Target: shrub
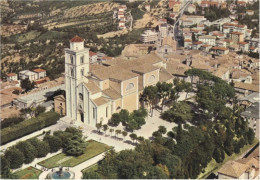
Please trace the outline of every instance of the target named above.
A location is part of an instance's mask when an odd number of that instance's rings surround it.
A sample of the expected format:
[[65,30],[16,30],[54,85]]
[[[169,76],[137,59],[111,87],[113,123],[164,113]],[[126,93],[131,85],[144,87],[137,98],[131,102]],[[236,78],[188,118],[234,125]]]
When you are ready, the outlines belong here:
[[60,148],[61,150],[62,144],[62,142],[60,138],[56,136],[47,135],[44,137],[44,141],[48,143],[50,148],[50,152],[57,152]]
[[22,152],[21,152],[17,149],[13,147],[13,148],[8,149],[5,153],[4,157],[6,158],[10,165],[11,170],[12,169],[16,169],[21,167],[24,161],[24,156]]
[[32,162],[35,158],[37,154],[37,152],[34,146],[32,144],[31,145],[29,141],[21,141],[23,142],[19,142],[15,147],[21,151],[23,153],[24,157],[24,163],[27,164]]
[[48,143],[44,141],[40,141],[39,139],[35,138],[28,140],[35,148],[37,152],[37,153],[36,157],[39,158],[44,157],[50,152],[50,148]]
[[12,125],[17,124],[23,121],[25,119],[22,117],[9,117],[11,118],[7,118],[2,121],[1,122],[1,127],[2,129],[8,127]]
[[21,122],[17,124],[12,127],[9,127],[2,130],[1,135],[1,144],[4,144],[11,141],[23,136],[24,136],[33,132],[41,129],[47,126],[53,125],[53,124],[57,123],[57,122],[59,118],[60,117],[58,113],[54,112],[45,112],[47,113],[43,113],[37,117],[26,120]]

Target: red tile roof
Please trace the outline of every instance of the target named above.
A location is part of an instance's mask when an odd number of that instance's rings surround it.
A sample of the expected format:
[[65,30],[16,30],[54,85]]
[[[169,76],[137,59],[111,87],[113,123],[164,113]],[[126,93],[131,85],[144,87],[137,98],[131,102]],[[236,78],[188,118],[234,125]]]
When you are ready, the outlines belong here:
[[214,50],[228,50],[228,48],[222,47],[214,47],[210,49]]
[[239,42],[239,44],[246,45],[244,44],[248,44],[248,42]]
[[94,51],[89,51],[89,56],[93,56],[97,54],[98,53],[92,52]]
[[39,68],[35,69],[33,71],[38,73],[42,72],[46,72],[46,70]]
[[233,32],[230,34],[241,35],[244,33],[237,32]]
[[193,44],[198,45],[204,43],[200,41],[196,41],[198,42],[193,42]]
[[76,35],[77,36],[75,36],[69,41],[72,42],[83,42],[85,40],[80,37]]
[[7,77],[16,76],[16,74],[14,73],[10,73],[5,75],[9,76]]
[[189,39],[185,39],[184,42],[191,42],[193,41]]

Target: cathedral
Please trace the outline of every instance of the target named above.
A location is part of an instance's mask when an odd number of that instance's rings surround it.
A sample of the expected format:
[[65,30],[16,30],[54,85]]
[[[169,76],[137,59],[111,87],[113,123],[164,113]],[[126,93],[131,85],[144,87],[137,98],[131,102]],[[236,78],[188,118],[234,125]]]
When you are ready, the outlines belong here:
[[110,119],[113,113],[118,112],[122,109],[126,109],[131,112],[139,108],[140,106],[139,97],[145,86],[154,85],[158,82],[172,82],[173,78],[172,74],[166,70],[166,62],[155,53],[144,55],[131,60],[127,60],[120,57],[105,61],[100,64],[90,64],[89,57],[89,49],[84,47],[84,40],[77,35],[70,40],[70,48],[65,48],[65,62],[66,106],[66,110],[67,116],[76,121],[80,121],[89,126],[94,126],[98,123],[102,122],[104,125]]

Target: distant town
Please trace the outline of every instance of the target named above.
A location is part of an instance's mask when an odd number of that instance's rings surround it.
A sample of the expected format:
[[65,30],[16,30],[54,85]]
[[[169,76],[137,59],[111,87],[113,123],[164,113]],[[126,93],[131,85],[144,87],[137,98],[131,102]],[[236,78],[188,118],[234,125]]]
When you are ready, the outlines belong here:
[[1,178],[6,179],[228,179],[259,179],[259,18],[259,0],[152,0],[138,1],[134,0],[118,1],[73,1],[52,2],[43,0],[18,2],[10,0],[2,0],[1,4],[1,45],[1,128]]

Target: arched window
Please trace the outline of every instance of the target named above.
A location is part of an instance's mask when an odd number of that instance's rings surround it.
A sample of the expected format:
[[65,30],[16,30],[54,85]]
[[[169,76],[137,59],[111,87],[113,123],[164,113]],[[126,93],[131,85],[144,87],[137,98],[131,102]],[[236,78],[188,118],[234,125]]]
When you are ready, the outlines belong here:
[[82,101],[83,99],[83,94],[81,93],[79,93],[79,97]]
[[151,75],[149,78],[149,83],[154,82],[156,79],[154,75]]
[[129,83],[126,88],[126,91],[130,90],[134,88],[134,84],[133,83]]
[[72,67],[71,70],[71,76],[74,77],[74,71]]
[[72,55],[70,56],[71,64],[73,64],[73,56]]
[[80,59],[81,64],[85,63],[84,62],[84,56],[81,56]]

